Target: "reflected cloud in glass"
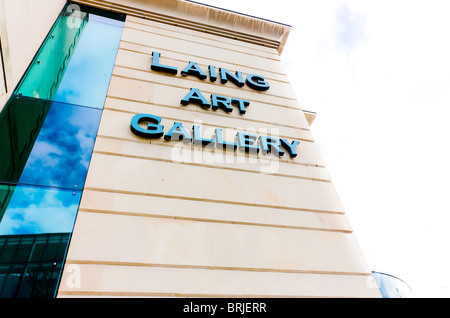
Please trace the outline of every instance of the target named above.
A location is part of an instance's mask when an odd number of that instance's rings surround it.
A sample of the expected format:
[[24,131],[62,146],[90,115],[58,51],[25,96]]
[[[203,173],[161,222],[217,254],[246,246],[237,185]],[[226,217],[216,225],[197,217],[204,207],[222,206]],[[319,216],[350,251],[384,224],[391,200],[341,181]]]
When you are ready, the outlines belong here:
[[[102,109],[104,104],[122,33],[124,22],[95,15],[83,13],[84,19],[74,18],[70,16],[60,16],[45,43],[32,63],[24,78],[18,87],[16,93],[25,96],[62,102]],[[76,19],[75,23],[70,19]]]
[[[72,232],[76,215],[78,210],[78,206],[81,196],[81,191],[65,190],[31,186],[18,185],[13,187],[13,193],[7,206],[0,224],[0,235],[15,235]],[[10,191],[12,187],[10,186],[0,185],[0,192]]]
[[101,115],[101,110],[94,109],[87,107],[77,106],[61,103],[53,102],[33,147],[18,183],[69,188],[74,188],[82,189],[84,184],[94,144]]
[[86,106],[102,109],[106,96],[122,32],[122,27],[116,25],[124,23],[90,14],[89,15],[89,20],[79,40],[74,53],[66,70],[63,78],[58,87],[54,100],[57,101]]

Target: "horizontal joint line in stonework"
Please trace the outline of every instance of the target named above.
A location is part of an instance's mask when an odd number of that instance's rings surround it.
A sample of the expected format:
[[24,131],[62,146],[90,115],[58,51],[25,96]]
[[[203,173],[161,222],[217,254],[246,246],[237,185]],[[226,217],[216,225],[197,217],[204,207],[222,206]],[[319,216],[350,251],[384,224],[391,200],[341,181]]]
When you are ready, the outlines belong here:
[[192,201],[207,202],[226,204],[257,207],[282,209],[293,211],[298,211],[313,212],[342,215],[345,215],[345,212],[341,211],[331,211],[315,209],[302,208],[282,206],[271,205],[267,204],[262,204],[242,202],[231,201],[210,199],[204,198],[197,198],[171,195],[151,193],[135,191],[131,191],[116,189],[109,189],[90,187],[85,186],[85,190],[89,190],[93,191],[113,193],[128,194],[134,195],[149,196],[164,198],[172,198]]
[[171,25],[178,26],[188,29],[203,32],[209,33],[214,35],[218,35],[222,37],[229,38],[246,42],[260,45],[273,48],[278,49],[280,45],[280,41],[274,40],[269,40],[263,37],[256,36],[233,30],[231,31],[225,28],[210,27],[208,24],[200,24],[197,22],[193,22],[186,20],[173,19],[172,17],[161,18],[161,16],[157,16],[150,14],[146,14],[145,17],[147,19],[154,20],[160,22],[166,23]]
[[[240,45],[242,41],[236,42],[238,41],[232,43],[223,41],[222,38],[215,39],[206,37],[204,36],[205,32],[199,31],[197,38],[198,37],[210,41],[221,43],[225,45],[231,45],[259,52],[265,54],[271,54],[279,57],[278,53],[275,53],[260,49],[260,46],[254,47],[254,48],[243,45]],[[126,21],[124,27],[135,29],[137,28],[127,26],[130,24],[135,24],[139,26],[143,26],[157,30],[167,31],[179,34],[179,36],[185,36],[183,35],[195,36],[186,32],[181,32],[177,29],[178,30],[172,30],[162,27],[167,25],[163,24],[160,26],[154,26],[143,23],[139,21]],[[165,35],[156,31],[145,31],[157,35],[165,36]],[[226,39],[230,39],[227,36]],[[178,37],[173,36],[177,39]],[[266,49],[267,47],[262,46]],[[138,29],[144,31],[146,30]],[[274,49],[269,49],[272,50]]]
[[[123,29],[127,29],[134,30],[156,35],[167,38],[170,38],[186,42],[200,44],[198,45],[208,46],[221,49],[232,52],[236,52],[241,54],[245,54],[252,55],[252,53],[248,53],[240,51],[236,49],[225,48],[222,46],[204,43],[203,42],[186,40],[182,38],[175,36],[162,35],[158,33],[145,30],[139,29],[135,27],[125,25]],[[258,57],[275,61],[279,62],[280,60],[278,56],[276,57],[269,57],[258,54],[253,54]]]
[[[149,68],[148,70],[146,69],[131,67],[130,66],[117,64],[117,60],[115,66],[119,66],[125,68],[127,68],[144,72],[153,73],[153,71]],[[286,81],[268,77],[266,75],[265,80],[266,80],[270,82],[276,82],[288,85],[290,85],[290,83],[287,79]],[[130,49],[124,48],[120,48],[121,51],[127,51],[140,54],[151,56],[151,54],[150,53],[146,53],[140,52]],[[167,58],[166,56],[166,60],[177,61],[177,62],[186,63],[186,61],[184,60],[173,58]],[[224,85],[217,82],[210,82],[212,81],[206,83],[213,85],[222,86]],[[173,77],[175,75],[170,74],[166,74],[162,72],[161,72],[157,74],[164,75],[169,77]],[[198,63],[198,66],[203,68],[207,70],[208,66],[203,64]],[[243,71],[243,77],[247,77],[246,76],[251,73],[244,73]],[[276,96],[278,95],[274,95],[266,94],[272,96]]]
[[[213,30],[218,29],[219,33],[229,35],[225,37],[232,36],[234,37],[239,36],[251,40],[262,42],[269,45],[271,44],[277,47],[281,44],[279,40],[274,40],[268,39],[263,36],[250,35],[244,32],[235,31],[228,28],[222,28],[212,27],[208,24],[201,24],[202,28],[198,29],[198,33],[211,33],[211,29]],[[150,25],[145,23],[148,19],[134,19],[132,18],[127,20],[125,24],[129,23],[133,23],[147,26],[151,28],[152,27],[160,29],[166,29],[163,27]],[[198,22],[195,22],[186,20],[182,20],[185,24],[189,24],[195,26],[199,26]],[[179,32],[177,28],[174,32],[183,34],[187,33]],[[178,23],[171,23],[172,26],[176,26]],[[267,48],[267,45],[263,45],[262,46]],[[262,50],[261,48],[257,50]]]
[[[170,52],[178,54],[183,54],[179,52],[181,51],[176,51],[164,48],[160,48],[139,43],[129,41],[121,39],[121,43],[127,43],[153,49],[163,50],[167,52]],[[284,73],[282,73],[259,68],[257,67],[250,67],[255,70],[269,72],[267,73],[272,73],[277,75],[288,76]],[[207,59],[211,61],[220,62],[218,63],[223,63],[224,61],[206,57],[195,55],[188,55],[191,57],[203,59]],[[241,67],[249,68],[249,66],[232,62],[225,62],[228,64],[232,64]],[[120,49],[124,49],[140,53],[147,54],[151,55],[151,53],[147,53],[131,49],[127,49],[120,46],[119,47]]]
[[[240,127],[237,128],[233,127],[214,124],[210,124],[202,122],[202,125],[206,126],[226,129],[228,130],[239,131],[241,130],[246,131],[250,130],[250,132],[255,133],[255,132],[252,128],[247,129]],[[283,135],[277,135],[278,138],[282,138],[302,141],[307,142],[314,142],[314,140],[300,137]],[[111,111],[130,114],[138,114],[138,112],[118,109],[107,107],[105,107],[106,110]],[[165,117],[162,119],[167,120],[179,121],[181,120],[186,123],[194,124],[198,124],[198,122],[191,120],[186,120],[178,118],[170,117]]]
[[[188,162],[176,161],[169,159],[149,157],[136,155],[119,153],[115,152],[107,151],[98,151],[98,150],[93,153],[123,157],[139,159],[151,161],[157,161],[161,162],[174,163],[183,165],[192,166],[203,167],[213,169],[219,169],[236,171],[245,173],[249,173],[269,175],[283,177],[322,182],[331,183],[331,180],[326,179],[322,179],[310,177],[301,176],[278,173],[265,172],[254,170],[250,170],[239,168],[219,166],[208,164],[202,163]],[[322,167],[318,169],[323,169]]]
[[[58,295],[65,296],[82,296],[86,297],[90,296],[103,297],[116,297],[120,296],[125,297],[164,297],[177,298],[175,297],[184,298],[231,298],[261,298],[303,298],[307,297],[310,298],[314,298],[313,296],[303,296],[277,295],[268,295],[244,294],[240,295],[236,294],[214,294],[174,293],[152,292],[131,292],[97,291],[77,291],[67,290],[63,291],[58,291]],[[327,298],[322,296],[318,296],[316,298]],[[333,298],[336,296],[331,296],[328,298]]]
[[198,270],[196,269],[213,270],[236,271],[267,272],[282,273],[312,274],[317,275],[361,276],[370,276],[370,273],[360,272],[323,271],[311,270],[280,269],[266,268],[235,267],[227,266],[188,265],[168,264],[143,263],[141,262],[131,262],[109,261],[101,261],[79,260],[67,259],[65,264],[94,265],[105,266],[103,265],[121,266],[146,267],[153,268],[167,268],[188,269]]
[[[144,104],[145,106],[152,105],[163,107],[171,108],[173,109],[186,111],[201,115],[210,115],[217,116],[222,119],[225,116],[229,116],[229,114],[222,114],[211,111],[205,112],[203,109],[203,112],[187,108],[187,106],[183,105],[177,106],[161,104],[151,102],[147,103],[131,99],[119,97],[109,95],[107,96],[109,99],[113,99],[127,101],[131,101],[135,103]],[[242,118],[230,117],[225,117],[225,118],[233,120],[244,120],[250,122],[255,122],[265,124],[269,124],[289,128],[301,130],[305,131],[310,132],[310,128],[297,127],[289,125],[263,121],[255,119]],[[104,109],[112,110],[122,112],[136,114],[137,112],[129,110],[122,109],[116,108],[109,106],[105,106]]]
[[[219,219],[198,218],[172,215],[166,215],[145,213],[133,212],[125,212],[119,211],[103,210],[88,208],[80,208],[79,212],[106,214],[141,217],[166,219],[181,220],[199,222],[216,223],[223,224],[240,225],[251,226],[268,227],[299,230],[314,231],[341,233],[353,234],[352,230],[337,229],[310,227],[297,226],[277,224],[263,223],[252,222],[238,221]],[[317,212],[306,212],[309,213],[319,213]]]
[[147,12],[147,13],[143,15],[139,15],[146,19],[164,23],[166,24],[183,27],[184,28],[202,32],[206,32],[212,34],[243,41],[262,45],[272,47],[276,49],[280,46],[280,41],[273,40],[269,40],[263,37],[249,35],[245,33],[237,31],[231,31],[225,28],[212,27],[208,24],[200,23],[182,19],[174,18],[170,16],[164,16],[160,14],[155,14],[151,12]]
[[315,296],[307,295],[293,295],[283,294],[277,295],[273,294],[269,295],[265,294],[221,294],[213,293],[215,294],[185,293],[170,293],[148,292],[112,292],[104,291],[100,292],[94,291],[69,291],[59,291],[57,295],[78,296],[91,296],[114,297],[120,296],[125,297],[168,297],[173,298],[177,297],[182,298],[225,298],[229,299],[238,298],[318,298],[322,299],[327,298],[357,298],[354,296],[347,296],[333,295],[327,296],[319,295]]
[[[115,140],[134,142],[136,142],[144,144],[153,144],[151,141],[146,141],[134,139],[131,139],[120,137],[109,136],[105,135],[99,134],[96,136],[103,138]],[[285,164],[293,164],[312,167],[322,168],[326,168],[326,166],[317,164],[311,164],[299,162],[290,161],[286,160],[279,161]],[[167,147],[174,147],[172,146],[174,145],[169,142],[164,141],[163,143],[154,143],[154,146],[155,145]],[[239,153],[240,157],[241,156],[249,157],[250,155],[243,153]],[[195,145],[191,144],[191,149],[194,150]],[[275,159],[267,159],[270,160],[277,160]],[[94,148],[94,152],[98,152],[95,150]]]
[[[109,3],[108,7],[101,3],[95,3],[95,6],[101,8],[109,10],[115,10],[118,12],[144,19],[154,21],[165,24],[173,25],[202,32],[206,32],[219,35],[219,36],[231,38],[260,45],[272,47],[275,49],[279,49],[280,42],[273,40],[266,40],[265,38],[247,35],[244,33],[235,31],[231,32],[226,29],[217,27],[213,28],[207,24],[190,22],[189,20],[175,18],[171,16],[158,13],[155,13],[148,11],[137,10],[131,7]],[[91,6],[94,5],[95,0],[88,1],[78,0],[78,2],[87,4]]]
[[[200,112],[196,110],[190,109],[183,105],[177,106],[160,104],[151,102],[147,103],[140,101],[128,98],[119,97],[110,95],[106,96],[111,99],[115,99],[137,103],[142,104],[146,106],[151,105],[170,108],[178,110],[182,109],[184,111],[190,112],[201,115],[210,115],[217,116],[220,118],[224,118],[224,116],[229,116],[226,114],[222,114],[216,113],[212,111],[206,112]],[[264,124],[275,125],[281,127],[296,129],[305,131],[310,132],[311,130],[307,128],[299,127],[270,122],[260,120],[256,119],[240,118],[232,117],[225,117],[232,120],[236,119],[239,120],[244,120],[250,122],[254,122]],[[138,112],[125,109],[121,109],[112,107],[113,106],[105,105],[104,109],[112,110],[125,113],[134,114]],[[227,128],[232,128],[230,127],[221,126]]]
[[[137,78],[126,75],[119,74],[117,73],[113,73],[114,76],[132,79],[151,83],[178,88],[188,89],[188,87],[171,84],[165,84],[152,80]],[[115,64],[116,71],[121,68],[150,74],[154,74],[153,70],[145,70],[125,65]],[[270,96],[270,97],[286,99],[292,101],[297,101],[297,98],[278,96],[280,95],[269,94],[267,93],[263,96]],[[200,80],[200,82],[198,83],[212,85],[218,87],[224,87],[223,84],[219,84],[218,82],[205,82],[205,80]],[[278,105],[280,107],[293,108],[291,109],[302,111],[300,108],[296,108],[289,106],[285,106],[266,102],[262,101],[257,102],[268,104]],[[174,75],[167,74],[162,72],[160,72],[156,75],[173,78]],[[175,79],[194,81],[187,77],[181,76],[175,76]],[[226,88],[238,90],[240,91],[240,87],[233,87],[227,86]],[[249,90],[245,90],[245,92],[253,92]],[[193,84],[188,86],[194,86]],[[288,82],[284,84],[289,84]]]
[[[202,125],[220,128],[234,130],[232,131],[243,130],[245,131],[248,130],[240,127],[235,128],[235,127],[226,126],[214,124],[210,124],[204,123],[202,121]],[[312,142],[315,140],[295,136],[279,135],[278,136],[279,138],[283,138],[302,141]],[[104,110],[112,111],[131,114],[138,114],[138,112],[134,111],[123,110],[109,107],[104,107]],[[183,120],[183,122],[185,122],[194,124],[198,123],[194,120],[186,120],[178,118],[170,117],[165,117],[162,119],[167,120],[171,120],[178,121]],[[310,132],[299,128],[296,129],[302,130],[308,132]],[[252,133],[255,130],[251,129],[250,129]],[[135,100],[131,100],[129,101],[133,101]]]
[[[122,66],[116,65],[113,71],[112,77],[113,76],[124,78],[142,82],[155,84],[163,86],[167,86],[181,89],[185,89],[189,90],[190,86],[194,85],[188,85],[188,87],[179,85],[171,84],[165,84],[152,80],[145,79],[133,77],[128,75],[117,74],[117,69],[119,68],[136,70],[131,68]],[[289,108],[297,110],[301,110],[300,108],[267,102],[263,100],[257,100],[257,102],[276,106],[281,107]],[[297,100],[295,98],[291,98],[269,94],[265,94],[263,95],[275,98],[284,99],[288,101],[292,101],[296,102]],[[225,87],[229,89],[241,91],[238,86],[234,87],[229,86]],[[201,93],[212,94],[216,94],[213,92],[204,91]],[[183,77],[174,77],[181,80],[186,79]],[[144,72],[151,73],[148,71],[138,70],[141,72],[146,73]],[[164,74],[159,74],[157,75],[168,76],[170,75]],[[247,90],[246,93],[252,93],[251,91]],[[216,86],[219,86],[219,84],[212,84]]]

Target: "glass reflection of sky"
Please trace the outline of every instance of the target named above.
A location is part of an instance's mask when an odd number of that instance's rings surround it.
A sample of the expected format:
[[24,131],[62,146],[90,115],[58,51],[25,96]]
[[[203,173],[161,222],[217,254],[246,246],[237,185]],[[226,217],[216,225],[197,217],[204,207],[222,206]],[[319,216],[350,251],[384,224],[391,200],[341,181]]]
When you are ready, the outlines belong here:
[[375,279],[383,298],[407,298],[412,297],[412,291],[408,285],[404,282],[398,278],[387,274],[376,272],[372,272],[372,275]]
[[[24,80],[16,92],[15,103],[6,106],[0,118],[2,122],[0,156],[3,156],[0,180],[0,235],[30,235],[30,234],[72,233],[122,32],[124,22],[89,14],[88,23],[76,32],[62,18],[53,38],[48,38],[49,42],[31,67],[35,71],[26,73]],[[27,264],[16,264],[21,272],[30,269]],[[45,274],[40,268],[34,274]],[[13,107],[11,112],[6,112],[6,107]],[[0,280],[0,291],[5,289]],[[15,272],[8,276],[17,277]],[[51,249],[46,245],[46,253]],[[70,47],[74,47],[73,55]],[[11,285],[13,288],[23,288]]]
[[[17,185],[2,219],[0,225],[0,235],[15,235],[53,233],[68,232],[72,232],[73,227],[81,195],[81,191],[65,190],[31,186]],[[5,187],[0,185],[0,191],[4,191]]]
[[[17,185],[12,185],[10,180],[0,180],[10,185],[0,185],[0,200],[10,200],[4,202],[7,206],[0,220],[0,235],[16,235],[72,232],[73,227],[93,148],[103,107],[121,36],[124,22],[89,14],[89,19],[74,50],[44,122],[34,128],[40,129],[36,141],[30,132],[34,121],[41,122],[38,117],[11,123],[17,125],[17,129],[31,135],[20,139],[21,144],[18,150],[25,149],[28,144],[33,146]],[[34,114],[31,108],[42,107],[39,99],[23,101],[22,111]],[[26,77],[24,81],[47,80],[42,73],[42,78]],[[16,96],[19,103],[25,97]],[[62,40],[67,40],[61,33]],[[13,141],[13,136],[6,136]],[[23,95],[28,96],[25,90]]]
[[122,32],[122,28],[123,22],[113,20],[89,14],[89,21],[85,27],[61,82],[56,93],[54,100],[73,104],[88,106],[96,108],[103,108],[104,103],[110,80]]
[[88,167],[94,144],[101,115],[101,110],[94,109],[87,107],[77,106],[61,103],[53,102],[31,152],[27,162],[18,183],[82,189],[86,176]]

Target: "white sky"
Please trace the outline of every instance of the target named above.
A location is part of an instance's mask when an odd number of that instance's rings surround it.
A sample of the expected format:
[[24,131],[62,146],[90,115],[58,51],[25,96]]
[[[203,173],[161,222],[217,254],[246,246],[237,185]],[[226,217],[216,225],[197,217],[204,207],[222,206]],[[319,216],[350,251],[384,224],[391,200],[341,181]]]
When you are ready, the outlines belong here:
[[417,1],[413,0],[323,0],[319,1],[265,0],[196,0],[203,3],[292,25],[292,30],[282,57],[285,67],[302,108],[318,113],[312,130],[367,261],[372,270],[383,272],[399,277],[411,286],[417,297],[450,297],[450,258],[447,246],[450,241],[449,218],[450,178],[450,124],[450,0]]

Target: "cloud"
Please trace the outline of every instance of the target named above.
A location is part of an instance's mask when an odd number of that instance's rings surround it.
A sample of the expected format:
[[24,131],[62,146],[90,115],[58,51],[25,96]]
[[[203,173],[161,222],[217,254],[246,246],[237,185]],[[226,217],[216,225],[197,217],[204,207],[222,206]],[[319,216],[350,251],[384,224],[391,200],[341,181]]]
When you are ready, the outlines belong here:
[[101,110],[86,107],[54,102],[43,125],[18,183],[34,184],[48,186],[73,187],[82,188],[86,175],[101,114]]
[[336,9],[334,18],[333,33],[334,39],[339,48],[342,48],[347,50],[351,50],[359,46],[362,41],[363,41],[365,34],[364,35],[365,19],[366,17],[364,12],[356,12],[351,9],[348,3],[341,3]]
[[36,187],[17,185],[7,209],[0,224],[0,235],[23,234],[36,234],[66,232],[71,232],[72,230],[79,203],[81,196],[81,191],[76,191],[60,190],[40,187]]

